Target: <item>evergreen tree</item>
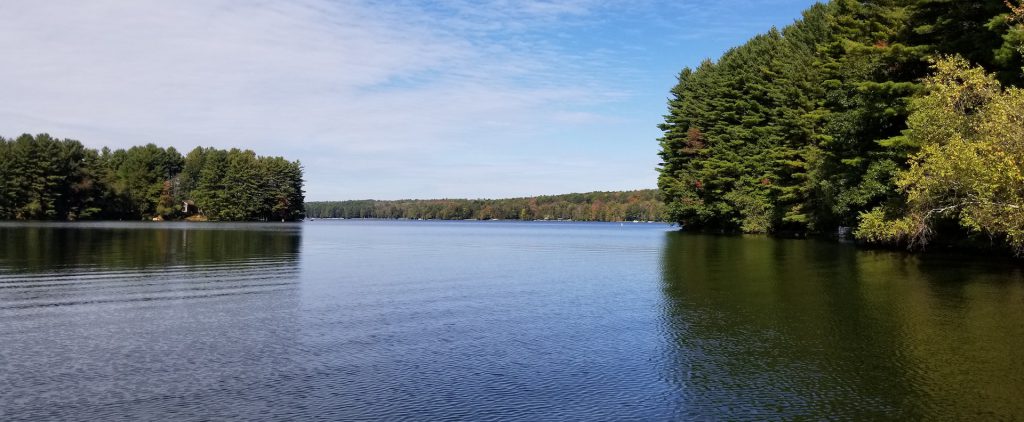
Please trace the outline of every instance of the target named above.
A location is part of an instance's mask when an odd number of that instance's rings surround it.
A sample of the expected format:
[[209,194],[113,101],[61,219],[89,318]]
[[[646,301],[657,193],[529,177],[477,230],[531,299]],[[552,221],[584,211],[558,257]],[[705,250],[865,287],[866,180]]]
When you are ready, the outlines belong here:
[[295,220],[303,217],[302,166],[279,157],[258,157],[251,151],[197,148],[183,158],[173,147],[164,149],[153,144],[111,151],[108,147],[98,151],[86,148],[76,140],[57,140],[44,133],[34,136],[25,134],[11,141],[0,136],[0,219],[44,219],[48,220],[169,218],[180,217],[181,201],[192,200],[207,212],[210,219],[229,220]]
[[895,209],[906,206],[907,195],[897,187],[898,176],[910,166],[908,159],[921,149],[920,139],[909,135],[907,121],[914,99],[924,94],[920,81],[930,73],[928,61],[944,54],[961,54],[993,72],[1006,84],[1021,82],[1020,47],[1024,40],[1019,7],[1000,0],[965,2],[946,0],[835,0],[810,7],[798,21],[780,31],[773,29],[727,52],[716,61],[707,60],[695,69],[683,69],[671,94],[661,140],[659,185],[672,219],[687,229],[765,233],[796,232],[832,232],[838,226],[857,226],[860,213],[879,207]]
[[914,113],[910,115],[908,137],[923,147],[910,158],[910,167],[898,175],[897,183],[908,199],[906,206],[898,208],[880,207],[862,215],[857,235],[865,240],[876,242],[904,243],[913,246],[924,246],[933,236],[935,227],[945,221],[951,221],[974,233],[983,233],[993,238],[1005,239],[1018,254],[1024,252],[1024,91],[1015,88],[1004,91],[995,76],[987,74],[979,67],[970,67],[965,59],[957,57],[936,63],[936,74],[927,81],[928,95],[914,101]]
[[488,200],[451,199],[433,200],[409,200],[387,201],[361,200],[329,202],[311,202],[306,204],[306,215],[316,218],[333,218],[432,219],[453,220],[476,219],[609,221],[665,221],[665,207],[655,189],[627,192],[597,192],[535,197]]

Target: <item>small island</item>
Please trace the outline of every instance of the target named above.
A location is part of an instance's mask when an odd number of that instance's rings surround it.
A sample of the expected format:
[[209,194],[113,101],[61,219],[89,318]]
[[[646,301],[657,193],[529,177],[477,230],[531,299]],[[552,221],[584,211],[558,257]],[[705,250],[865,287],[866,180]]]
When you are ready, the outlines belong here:
[[31,135],[25,134],[13,139],[0,138],[0,220],[160,220],[179,219],[225,221],[293,221],[303,218],[303,170],[300,162],[277,157],[257,156],[253,151],[236,149],[222,150],[210,147],[197,147],[183,157],[174,147],[163,148],[154,144],[114,150],[107,148],[100,150],[86,148],[77,140],[55,138],[47,134]]

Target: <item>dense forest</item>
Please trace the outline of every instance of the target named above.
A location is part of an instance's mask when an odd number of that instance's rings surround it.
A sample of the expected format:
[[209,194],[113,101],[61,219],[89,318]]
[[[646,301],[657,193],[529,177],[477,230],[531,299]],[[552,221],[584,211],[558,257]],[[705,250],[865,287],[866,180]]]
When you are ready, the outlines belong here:
[[198,147],[183,156],[172,147],[162,148],[152,144],[115,150],[104,148],[100,151],[84,147],[79,141],[55,138],[45,134],[33,136],[27,134],[14,139],[0,138],[0,219],[35,220],[142,219],[162,219],[183,218],[238,221],[293,220],[302,219],[304,198],[301,164],[278,157],[262,157],[249,150],[222,150]]
[[306,215],[315,218],[334,218],[431,219],[454,220],[470,219],[545,220],[602,221],[663,221],[665,217],[665,206],[659,198],[656,189],[625,192],[597,192],[496,200],[478,199],[402,200],[392,201],[360,200],[333,202],[310,202],[306,204]]
[[1024,251],[1024,105],[1019,85],[1024,81],[1022,59],[1024,7],[1002,0],[883,0],[875,1],[835,0],[806,9],[801,19],[781,30],[773,29],[693,69],[683,69],[671,94],[663,129],[659,186],[672,220],[691,230],[807,235],[850,232],[863,241],[919,247],[938,239],[985,241]]

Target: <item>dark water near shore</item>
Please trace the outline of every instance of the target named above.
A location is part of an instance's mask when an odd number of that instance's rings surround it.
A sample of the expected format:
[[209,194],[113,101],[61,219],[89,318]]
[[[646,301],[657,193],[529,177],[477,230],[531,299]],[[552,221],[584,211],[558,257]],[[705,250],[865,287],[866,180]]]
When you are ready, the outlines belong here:
[[830,419],[849,420],[1024,419],[1024,272],[1013,262],[857,250],[851,246],[817,241],[687,235],[657,224],[320,221],[299,224],[0,224],[0,420],[171,420],[396,419],[527,420]]

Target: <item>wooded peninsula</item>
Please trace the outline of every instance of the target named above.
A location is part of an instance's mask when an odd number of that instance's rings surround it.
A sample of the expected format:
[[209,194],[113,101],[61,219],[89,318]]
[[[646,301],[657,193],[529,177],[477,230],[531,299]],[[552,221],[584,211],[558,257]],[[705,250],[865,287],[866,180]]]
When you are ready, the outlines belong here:
[[683,69],[672,92],[662,129],[659,187],[668,204],[670,219],[689,230],[785,234],[851,234],[864,242],[920,248],[931,242],[996,245],[1024,253],[1024,93],[1021,89],[1024,9],[1019,2],[996,0],[958,1],[939,0],[835,1],[811,6],[795,24],[762,34],[693,69]]
[[236,149],[226,150],[198,147],[183,156],[172,147],[164,148],[151,144],[116,150],[105,148],[99,151],[84,147],[78,140],[58,139],[46,134],[34,135],[25,134],[15,139],[0,138],[0,220],[62,220],[66,221],[100,219],[114,220],[177,219],[228,221],[291,221],[303,218],[304,195],[301,163],[278,157],[257,156],[253,151]]
[[655,189],[621,192],[597,192],[504,199],[473,199],[401,200],[388,201],[370,200],[360,200],[325,202],[307,202],[306,215],[313,218],[354,218],[463,220],[467,219],[486,220],[494,219],[509,220],[562,220],[585,221],[665,221],[665,207]]
[[197,147],[183,157],[174,147],[163,148],[153,144],[115,150],[86,148],[77,140],[55,138],[47,134],[33,135],[26,134],[13,139],[0,138],[0,220],[163,220],[184,219],[204,221],[295,221],[305,217],[320,218],[444,219],[449,220],[477,219],[607,221],[665,221],[666,207],[655,189],[624,192],[598,192],[492,200],[476,199],[407,200],[389,201],[368,200],[304,203],[302,164],[279,157],[262,157],[248,150]]

